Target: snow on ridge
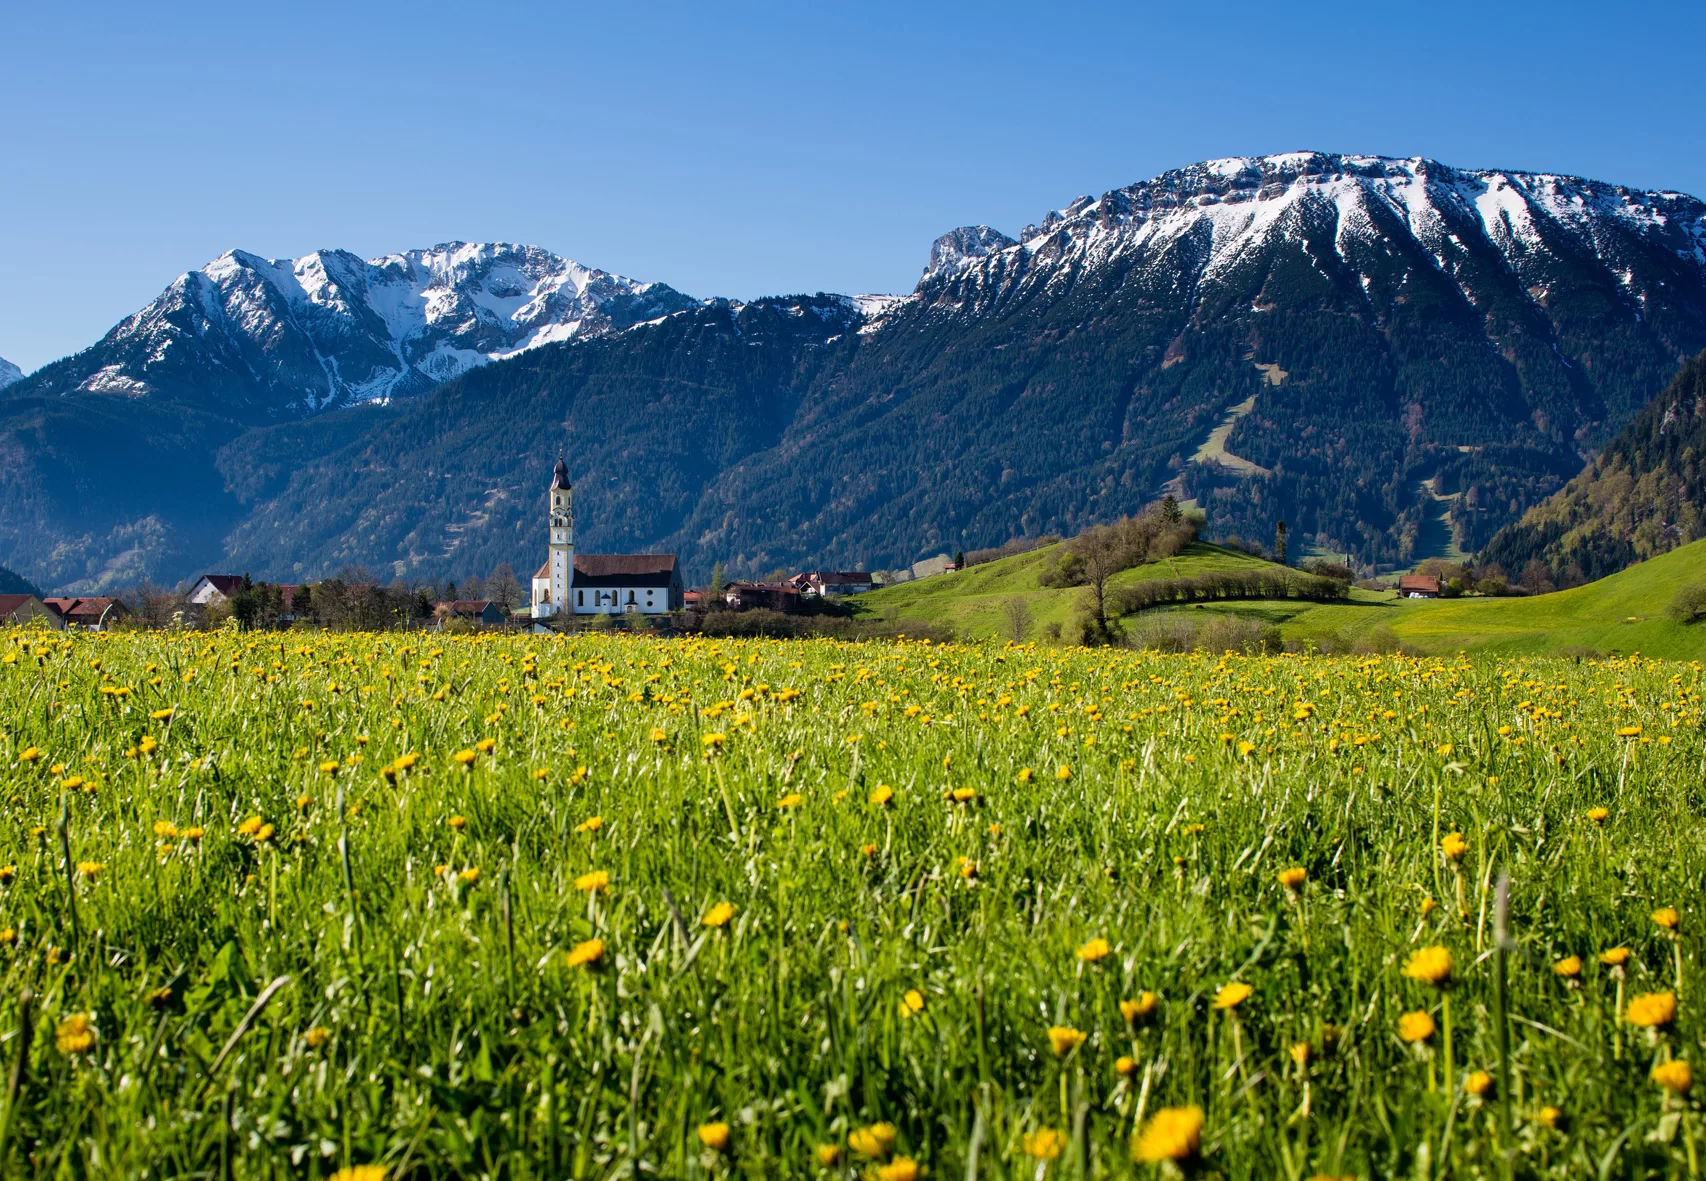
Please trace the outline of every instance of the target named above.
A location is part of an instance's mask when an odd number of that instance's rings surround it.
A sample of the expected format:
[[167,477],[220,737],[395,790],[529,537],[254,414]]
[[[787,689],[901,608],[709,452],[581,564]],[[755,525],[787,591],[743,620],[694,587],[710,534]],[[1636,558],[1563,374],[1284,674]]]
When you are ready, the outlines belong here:
[[962,252],[933,249],[926,279],[968,282],[980,289],[1017,274],[1020,282],[1036,281],[1026,265],[1014,270],[1002,257],[1069,254],[1084,264],[1117,252],[1161,249],[1191,234],[1206,234],[1208,250],[1199,265],[1204,279],[1235,265],[1248,249],[1273,235],[1294,233],[1288,217],[1306,194],[1338,207],[1338,238],[1371,225],[1366,205],[1373,201],[1394,211],[1444,270],[1448,221],[1461,215],[1479,220],[1487,239],[1507,256],[1545,251],[1541,220],[1560,227],[1609,268],[1622,267],[1608,222],[1642,235],[1680,230],[1689,254],[1706,266],[1706,205],[1688,195],[1632,189],[1577,177],[1509,170],[1456,168],[1425,158],[1290,152],[1257,157],[1231,157],[1201,162],[1050,212],[1040,225],[1026,226],[1015,246]]
[[0,389],[22,379],[24,372],[20,367],[0,356]]

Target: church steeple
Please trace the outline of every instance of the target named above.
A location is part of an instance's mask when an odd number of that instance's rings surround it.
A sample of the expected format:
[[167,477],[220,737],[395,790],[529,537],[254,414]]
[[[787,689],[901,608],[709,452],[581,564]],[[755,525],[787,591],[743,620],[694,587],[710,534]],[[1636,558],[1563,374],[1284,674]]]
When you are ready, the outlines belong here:
[[574,609],[570,602],[574,575],[572,487],[565,459],[560,451],[548,492],[549,564],[551,615],[571,615]]

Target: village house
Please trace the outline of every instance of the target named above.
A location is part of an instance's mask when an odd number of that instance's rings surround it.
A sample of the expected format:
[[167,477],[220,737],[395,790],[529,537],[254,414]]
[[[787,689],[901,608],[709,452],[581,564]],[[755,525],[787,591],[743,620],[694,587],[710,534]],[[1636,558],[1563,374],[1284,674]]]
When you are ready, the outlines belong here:
[[741,610],[764,608],[789,613],[798,612],[802,596],[806,593],[791,583],[734,582],[727,585],[724,591],[724,602],[730,609]]
[[1400,576],[1398,586],[1399,597],[1413,599],[1438,598],[1440,593],[1440,583],[1438,578],[1428,575],[1408,574]]
[[803,594],[815,596],[835,595],[844,596],[867,592],[875,588],[874,576],[866,572],[835,572],[817,571],[798,573],[788,580],[788,584]]
[[30,594],[0,594],[0,624],[30,624],[38,621],[55,630],[61,630],[65,625],[63,619],[40,599]]
[[484,600],[456,600],[435,603],[434,613],[441,621],[452,618],[458,618],[484,624],[504,624],[507,618],[500,604],[494,601]]
[[74,624],[84,630],[98,631],[130,613],[118,599],[107,597],[86,597],[82,598],[52,597],[41,601],[67,624]]
[[636,613],[655,616],[683,608],[686,594],[675,554],[576,554],[573,541],[572,488],[566,462],[559,456],[548,491],[548,559],[532,577],[532,615],[537,621],[562,616]]
[[197,606],[206,606],[214,603],[227,601],[243,591],[244,576],[228,574],[203,574],[191,588],[186,597],[187,603]]

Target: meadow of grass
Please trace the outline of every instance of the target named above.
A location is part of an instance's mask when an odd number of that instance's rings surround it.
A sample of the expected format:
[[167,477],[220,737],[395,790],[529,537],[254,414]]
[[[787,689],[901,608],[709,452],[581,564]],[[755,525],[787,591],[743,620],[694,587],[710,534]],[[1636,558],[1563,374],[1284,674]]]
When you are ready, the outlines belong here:
[[[1701,1129],[1687,1063],[1702,1062],[1700,893],[1706,879],[1700,667],[1644,659],[1220,657],[968,644],[223,633],[84,636],[0,631],[0,745],[8,823],[0,828],[0,1174],[131,1177],[878,1177],[1694,1176]],[[1499,942],[1498,881],[1509,874],[1509,942]]]
[[[1683,625],[1666,614],[1679,588],[1706,583],[1706,541],[1698,541],[1585,586],[1546,595],[1504,598],[1473,596],[1451,600],[1402,600],[1390,592],[1351,591],[1346,603],[1240,601],[1177,609],[1199,623],[1216,611],[1247,616],[1277,625],[1284,641],[1297,645],[1349,649],[1379,629],[1387,642],[1438,655],[1480,650],[1513,654],[1643,654],[1684,660],[1706,658],[1706,625]],[[862,594],[855,602],[864,615],[913,619],[949,628],[963,638],[1011,638],[1006,606],[1013,598],[1024,598],[1029,612],[1028,636],[1044,638],[1053,624],[1071,641],[1086,592],[1083,588],[1044,588],[1037,579],[1057,549],[1052,546],[968,569]],[[1174,558],[1122,571],[1109,585],[1116,587],[1147,579],[1185,577],[1225,570],[1269,568],[1269,562],[1199,541]],[[1128,625],[1165,611],[1126,616]]]
[[[901,583],[857,596],[850,601],[863,616],[915,620],[952,629],[955,635],[968,639],[1012,638],[1005,608],[1016,597],[1027,602],[1029,635],[1040,636],[1053,624],[1069,637],[1087,592],[1081,587],[1043,587],[1039,581],[1047,565],[1058,558],[1058,544],[974,566],[967,570]],[[1110,580],[1109,587],[1115,589],[1141,581],[1185,577],[1227,570],[1268,568],[1270,563],[1241,552],[1208,543],[1192,542],[1176,556],[1121,571]]]

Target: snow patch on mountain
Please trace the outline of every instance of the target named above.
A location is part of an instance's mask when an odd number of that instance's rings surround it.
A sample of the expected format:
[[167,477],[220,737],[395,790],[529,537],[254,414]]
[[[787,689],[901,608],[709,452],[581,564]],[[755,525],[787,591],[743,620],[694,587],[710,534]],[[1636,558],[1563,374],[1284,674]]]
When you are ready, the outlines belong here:
[[424,390],[478,366],[549,344],[608,333],[697,305],[697,301],[661,283],[645,283],[588,267],[530,245],[454,242],[365,260],[346,251],[327,250],[292,259],[269,259],[236,249],[175,280],[157,299],[118,325],[101,342],[68,360],[68,388],[140,396],[158,392],[202,397],[267,417],[289,417],[346,404],[390,399]]
[[19,380],[23,377],[23,371],[15,364],[0,356],[0,389]]
[[1337,224],[1332,247],[1347,261],[1361,244],[1383,249],[1389,222],[1404,224],[1442,272],[1455,279],[1470,243],[1495,248],[1512,272],[1532,287],[1544,286],[1547,266],[1562,254],[1595,262],[1637,302],[1650,298],[1649,285],[1664,283],[1662,269],[1632,267],[1631,251],[1706,269],[1706,204],[1686,194],[1632,189],[1571,176],[1511,171],[1457,169],[1424,159],[1294,152],[1208,161],[1059,208],[1012,240],[985,226],[960,228],[936,240],[918,290],[938,306],[973,313],[988,309],[1016,288],[1070,283],[1076,274],[1119,257],[1138,270],[1173,275],[1183,266],[1188,284],[1211,283],[1281,242],[1303,246],[1321,224]]

